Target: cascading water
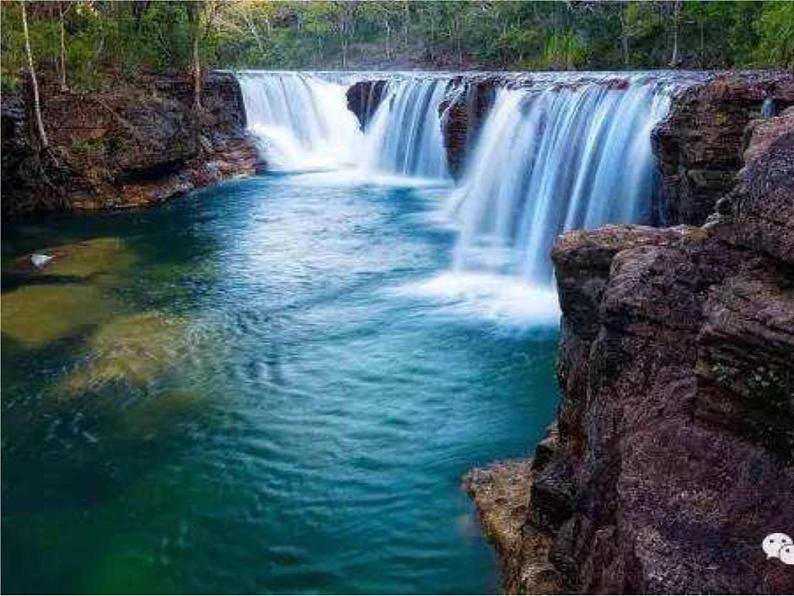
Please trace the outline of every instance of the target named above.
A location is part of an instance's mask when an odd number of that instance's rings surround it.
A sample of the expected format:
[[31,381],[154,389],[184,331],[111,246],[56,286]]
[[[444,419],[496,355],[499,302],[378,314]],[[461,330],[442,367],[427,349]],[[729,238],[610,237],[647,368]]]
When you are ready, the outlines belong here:
[[415,177],[446,180],[450,178],[440,129],[439,106],[446,93],[449,81],[443,78],[409,77],[389,81],[384,98],[366,129],[365,168],[371,172],[382,172]]
[[245,105],[249,131],[260,141],[269,169],[280,171],[295,171],[321,169],[335,169],[354,166],[358,162],[363,139],[356,117],[347,108],[346,85],[309,74],[272,72],[245,72],[238,75]]
[[454,259],[456,271],[499,273],[519,278],[535,285],[548,285],[552,278],[549,250],[558,234],[566,230],[597,227],[609,222],[639,222],[648,214],[654,185],[654,166],[650,137],[651,128],[666,114],[669,102],[664,85],[649,77],[633,76],[616,84],[614,78],[605,80],[567,80],[564,75],[539,89],[501,89],[489,116],[460,191],[452,198],[452,209],[461,226]]
[[366,123],[366,129],[363,133],[355,116],[348,108],[346,92],[356,75],[341,77],[326,73],[250,72],[238,74],[246,109],[249,131],[259,140],[269,168],[278,171],[300,171],[322,169],[358,169],[363,179],[384,174],[449,181],[446,156],[441,136],[439,108],[449,82],[447,78],[399,75],[388,79],[381,103]]
[[[655,170],[650,137],[651,129],[667,113],[670,87],[684,83],[679,75],[637,74],[550,73],[502,76],[490,113],[476,135],[463,124],[469,157],[460,186],[451,196],[447,210],[460,230],[450,272],[422,285],[421,291],[471,303],[481,313],[482,308],[555,321],[558,313],[549,253],[555,238],[565,230],[596,227],[611,222],[639,222],[648,217],[655,185]],[[315,73],[250,72],[239,75],[251,132],[261,140],[269,168],[279,170],[346,169],[345,182],[368,182],[393,176],[452,181],[444,142],[442,106],[469,99],[470,85],[449,74]],[[355,81],[385,81],[377,94],[382,98],[374,111],[366,114],[363,131],[348,105],[346,92]]]

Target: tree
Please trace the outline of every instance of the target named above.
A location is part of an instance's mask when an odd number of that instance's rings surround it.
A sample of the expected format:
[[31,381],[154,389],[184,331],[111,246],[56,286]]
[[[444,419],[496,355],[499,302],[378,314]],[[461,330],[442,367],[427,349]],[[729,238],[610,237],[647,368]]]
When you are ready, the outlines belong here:
[[197,112],[202,110],[201,93],[203,79],[201,64],[201,43],[207,37],[213,24],[218,5],[216,0],[195,0],[184,3],[187,9],[188,19],[191,31],[191,70],[193,81],[193,107]]
[[681,0],[672,0],[672,26],[673,32],[672,53],[670,61],[670,67],[676,67],[679,65],[678,51],[679,43],[679,31],[681,16]]
[[784,2],[766,4],[756,25],[756,29],[760,37],[760,41],[757,48],[754,52],[753,60],[757,65],[766,66],[776,66],[788,68],[794,68],[794,3]]
[[60,83],[60,89],[63,93],[68,90],[66,70],[66,36],[65,17],[73,5],[73,2],[66,2],[60,1],[58,3],[59,21],[60,43],[59,65]]
[[43,121],[41,110],[41,106],[38,83],[36,73],[30,41],[30,35],[28,25],[26,5],[25,1],[20,2],[26,56],[27,56],[28,71],[33,93],[33,105],[37,128],[39,140],[42,149],[47,149],[49,144]]

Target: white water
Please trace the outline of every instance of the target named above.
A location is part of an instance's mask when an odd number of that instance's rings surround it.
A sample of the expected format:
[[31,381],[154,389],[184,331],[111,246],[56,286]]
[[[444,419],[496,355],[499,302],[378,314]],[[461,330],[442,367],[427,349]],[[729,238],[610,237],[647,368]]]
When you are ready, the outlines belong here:
[[364,140],[356,118],[348,109],[346,95],[347,86],[339,82],[331,82],[310,74],[283,72],[246,73],[238,74],[246,110],[248,129],[259,141],[268,169],[275,171],[301,171],[323,169],[337,169],[356,166]]
[[[565,230],[597,227],[609,222],[639,222],[648,217],[655,185],[655,164],[649,136],[654,125],[668,112],[668,85],[659,75],[607,75],[552,73],[532,76],[515,89],[501,88],[473,148],[459,188],[450,197],[445,210],[459,231],[450,272],[404,289],[405,293],[438,299],[458,312],[477,312],[489,318],[549,323],[556,320],[558,309],[549,254],[555,238]],[[451,88],[449,75],[408,74],[364,76],[388,80],[383,98],[362,132],[355,116],[347,108],[346,92],[356,74],[260,72],[240,74],[250,131],[260,140],[268,169],[284,171],[329,170],[328,174],[347,184],[402,181],[417,186],[422,181],[451,182],[442,137],[439,107],[446,94],[465,93],[465,86]]]
[[438,107],[444,96],[448,80],[435,77],[398,76],[389,80],[382,100],[362,133],[357,118],[348,110],[346,94],[352,79],[326,73],[268,72],[245,72],[238,75],[245,104],[249,131],[258,139],[268,169],[276,171],[337,170],[356,170],[360,179],[383,179],[389,175],[443,181],[450,180],[442,141]]
[[651,150],[650,130],[667,112],[669,101],[667,93],[655,80],[631,76],[627,88],[617,88],[602,81],[574,82],[562,88],[554,84],[542,89],[499,90],[495,105],[487,119],[461,189],[451,200],[450,211],[460,224],[460,236],[454,253],[455,270],[487,272],[521,278],[530,284],[549,285],[553,279],[549,255],[554,239],[564,230],[594,228],[610,222],[636,222],[648,217],[654,186],[655,163]]
[[446,180],[450,178],[441,134],[439,106],[445,95],[448,83],[445,78],[402,78],[388,82],[384,97],[367,127],[364,168],[369,172],[383,172],[413,177]]

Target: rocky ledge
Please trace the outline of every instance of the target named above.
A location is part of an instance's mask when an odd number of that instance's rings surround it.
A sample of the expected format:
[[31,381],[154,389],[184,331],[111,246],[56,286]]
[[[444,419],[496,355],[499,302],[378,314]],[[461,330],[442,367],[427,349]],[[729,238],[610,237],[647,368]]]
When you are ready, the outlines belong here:
[[504,587],[508,593],[568,592],[593,593],[794,593],[794,567],[764,554],[760,543],[770,532],[794,533],[794,181],[794,107],[779,116],[750,123],[738,185],[723,196],[707,225],[657,229],[639,226],[610,226],[594,231],[578,231],[561,236],[553,252],[563,316],[558,374],[562,395],[557,422],[529,462],[511,462],[472,472],[463,481],[476,503],[485,527],[504,563]]
[[794,73],[783,71],[748,71],[713,73],[704,80],[688,87],[673,99],[668,116],[652,133],[656,155],[659,159],[663,183],[663,203],[660,208],[662,221],[670,225],[678,223],[701,225],[712,211],[717,200],[732,189],[736,183],[736,174],[743,164],[742,152],[747,140],[745,136],[748,123],[764,111],[779,113],[794,103]]
[[233,176],[253,173],[258,161],[257,148],[245,133],[245,112],[238,83],[231,74],[213,73],[205,78],[202,100],[204,108],[198,113],[192,109],[192,87],[189,79],[173,77],[145,77],[134,85],[119,83],[110,91],[87,93],[62,92],[45,80],[42,85],[43,118],[50,144],[50,151],[39,153],[31,125],[33,119],[25,87],[16,93],[4,93],[2,100],[2,159],[3,215],[10,215],[34,211],[121,208],[145,206]]

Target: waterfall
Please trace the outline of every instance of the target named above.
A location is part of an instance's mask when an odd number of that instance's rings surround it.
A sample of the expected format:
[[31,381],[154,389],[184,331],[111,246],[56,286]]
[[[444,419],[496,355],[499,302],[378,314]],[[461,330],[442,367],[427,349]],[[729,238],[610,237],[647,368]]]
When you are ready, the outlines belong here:
[[333,81],[308,73],[278,72],[246,72],[238,74],[246,111],[249,132],[258,139],[269,169],[279,171],[300,171],[322,169],[336,169],[355,166],[359,160],[363,137],[356,118],[347,108],[346,90],[348,86],[340,81]]
[[279,171],[301,171],[321,169],[359,169],[362,179],[383,174],[442,180],[450,180],[441,133],[439,107],[450,81],[446,78],[403,75],[391,76],[386,83],[382,101],[367,122],[365,132],[360,132],[358,118],[348,109],[346,92],[356,75],[345,77],[329,73],[264,72],[249,71],[238,74],[246,111],[249,132],[258,139],[269,169]]
[[[549,252],[560,232],[617,222],[649,221],[657,173],[651,147],[651,129],[668,112],[670,92],[696,75],[667,74],[523,73],[468,79],[461,75],[416,73],[318,73],[248,72],[239,75],[250,131],[260,140],[269,169],[299,171],[318,169],[345,170],[346,182],[388,181],[392,176],[452,182],[445,139],[469,144],[453,164],[464,174],[445,209],[459,231],[450,272],[420,286],[419,290],[488,309],[553,321],[558,313]],[[370,106],[371,88],[362,122],[348,109],[347,91],[355,82],[379,83],[377,107]],[[477,109],[459,109],[477,100]]]
[[364,167],[366,171],[405,175],[413,177],[446,180],[450,178],[441,132],[439,107],[446,93],[449,82],[446,78],[428,77],[401,77],[389,81],[382,101],[367,126]]
[[564,76],[539,88],[499,90],[470,163],[462,187],[453,198],[450,207],[461,227],[454,257],[456,271],[497,273],[515,277],[536,285],[548,285],[553,277],[549,255],[553,242],[560,232],[580,228],[593,228],[611,222],[638,222],[648,217],[654,185],[655,166],[651,148],[650,130],[667,112],[669,101],[665,86],[652,78],[636,75],[618,83],[613,79],[566,80]]

